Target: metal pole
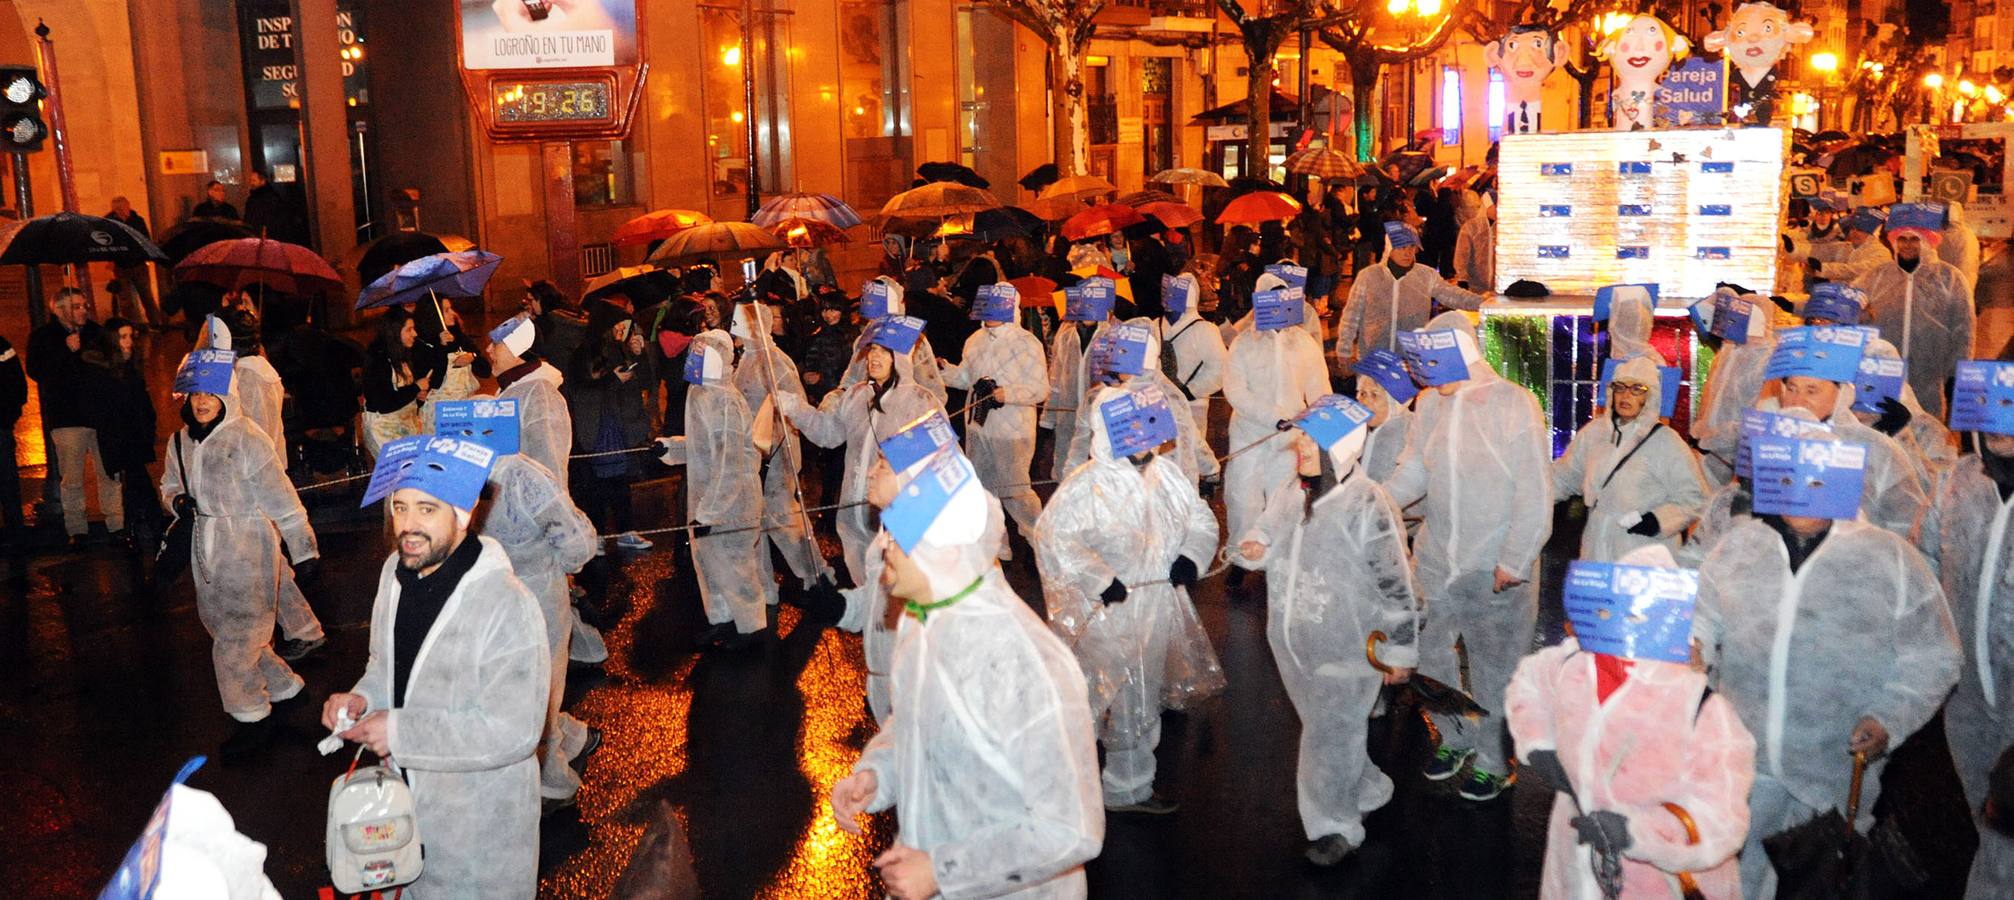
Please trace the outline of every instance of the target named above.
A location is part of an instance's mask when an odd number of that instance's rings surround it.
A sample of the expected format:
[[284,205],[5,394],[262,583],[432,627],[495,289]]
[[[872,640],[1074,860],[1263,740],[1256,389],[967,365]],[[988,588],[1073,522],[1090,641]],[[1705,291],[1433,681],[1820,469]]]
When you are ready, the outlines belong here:
[[[72,212],[81,212],[74,181],[74,167],[69,148],[68,134],[51,31],[46,23],[39,21],[35,31],[39,39],[36,49],[43,80],[48,96],[45,101],[49,114],[51,135],[59,177],[63,209]],[[95,293],[88,263],[81,265],[80,285],[89,308],[96,314]]]
[[[22,153],[12,153],[9,158],[15,186],[15,198],[18,215],[22,221],[34,217],[34,208],[27,155]],[[40,327],[46,320],[45,299],[42,292],[40,269],[38,265],[26,265],[25,270],[29,309],[32,327]]]
[[1309,83],[1310,76],[1311,32],[1304,27],[1298,31],[1298,88],[1301,98],[1299,121],[1299,127],[1302,132],[1309,130],[1312,123],[1312,88]]
[[755,62],[753,36],[754,0],[742,0],[741,66],[743,74],[744,125],[747,151],[746,196],[747,215],[751,220],[760,208],[760,180],[757,149],[757,119],[755,107]]

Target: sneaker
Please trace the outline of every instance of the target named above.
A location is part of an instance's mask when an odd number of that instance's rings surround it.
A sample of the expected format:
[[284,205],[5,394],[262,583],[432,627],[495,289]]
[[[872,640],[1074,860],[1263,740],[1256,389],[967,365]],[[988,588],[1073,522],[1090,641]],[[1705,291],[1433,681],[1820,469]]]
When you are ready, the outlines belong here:
[[273,720],[269,717],[255,722],[239,722],[231,734],[220,747],[220,755],[228,762],[244,761],[266,749],[270,744],[273,734]]
[[277,654],[284,660],[291,662],[298,661],[315,653],[327,643],[327,638],[325,636],[307,640],[282,639],[275,648]]
[[1311,843],[1305,853],[1306,860],[1315,865],[1325,867],[1337,865],[1349,857],[1357,849],[1339,834],[1326,835]]
[[1166,815],[1176,812],[1180,806],[1177,802],[1155,794],[1140,802],[1118,805],[1106,805],[1107,813],[1122,814]]
[[1423,768],[1422,773],[1425,778],[1431,781],[1442,781],[1451,778],[1475,756],[1475,750],[1460,750],[1443,746],[1436,750],[1434,755]]
[[1502,777],[1479,771],[1472,771],[1470,775],[1461,785],[1458,792],[1462,798],[1477,802],[1483,802],[1496,799],[1502,792],[1506,783]]
[[584,775],[589,759],[602,745],[603,739],[601,730],[591,726],[586,729],[586,736],[581,749],[569,763],[577,775]]
[[636,551],[643,551],[651,549],[655,544],[633,531],[622,534],[615,539],[615,543],[621,548]]

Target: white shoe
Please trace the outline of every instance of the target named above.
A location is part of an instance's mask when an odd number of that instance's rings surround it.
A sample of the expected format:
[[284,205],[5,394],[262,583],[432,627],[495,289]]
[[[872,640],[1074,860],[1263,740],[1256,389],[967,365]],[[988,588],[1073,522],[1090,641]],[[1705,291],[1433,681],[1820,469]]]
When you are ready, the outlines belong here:
[[628,532],[615,538],[615,542],[618,546],[629,550],[642,551],[651,549],[655,544],[635,532]]

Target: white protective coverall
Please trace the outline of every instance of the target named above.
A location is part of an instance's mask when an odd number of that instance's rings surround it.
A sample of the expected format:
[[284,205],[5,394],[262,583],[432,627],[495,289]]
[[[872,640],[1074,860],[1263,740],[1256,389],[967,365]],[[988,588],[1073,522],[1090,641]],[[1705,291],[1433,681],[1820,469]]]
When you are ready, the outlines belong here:
[[[1301,329],[1291,327],[1272,331],[1254,329],[1238,336],[1231,344],[1223,391],[1232,409],[1228,427],[1228,453],[1239,454],[1225,462],[1224,497],[1228,532],[1237,536],[1250,530],[1275,493],[1287,487],[1295,478],[1295,458],[1289,439],[1278,436],[1277,422],[1297,416],[1329,391],[1327,369],[1319,343]],[[1233,560],[1243,568],[1253,567],[1239,555]],[[1264,438],[1265,444],[1251,446]]]
[[[1649,343],[1655,324],[1655,305],[1649,298],[1629,292],[1615,299],[1611,306],[1607,328],[1609,336],[1609,357],[1619,360],[1628,360],[1640,357],[1648,357],[1661,367],[1670,365],[1669,361]],[[1652,394],[1653,405],[1658,395]],[[1654,404],[1650,410],[1657,411]]]
[[1366,750],[1366,727],[1383,685],[1380,674],[1371,667],[1363,648],[1372,630],[1384,631],[1391,639],[1380,650],[1382,660],[1395,667],[1416,667],[1423,608],[1407,550],[1407,535],[1398,509],[1384,490],[1358,465],[1362,432],[1337,442],[1327,454],[1342,480],[1310,504],[1299,478],[1290,488],[1276,492],[1253,530],[1237,539],[1267,547],[1258,565],[1268,571],[1268,644],[1302,726],[1296,773],[1298,811],[1309,841],[1340,834],[1353,848],[1365,843],[1364,815],[1384,805],[1392,796],[1394,784],[1371,760]]
[[965,341],[961,365],[945,365],[942,375],[948,387],[969,391],[979,380],[992,379],[1005,406],[991,409],[983,426],[974,419],[972,406],[984,398],[969,396],[965,416],[965,450],[984,486],[996,496],[1023,536],[1031,534],[1042,505],[1030,483],[1037,436],[1037,409],[1050,395],[1045,353],[1039,340],[1016,323],[986,323]]
[[[1989,774],[2001,753],[2014,743],[2014,647],[2007,638],[2014,633],[2014,530],[2008,527],[2014,504],[2002,500],[1997,484],[1987,475],[1980,455],[1968,455],[1957,461],[1922,523],[1919,542],[1938,574],[1965,657],[1957,684],[1943,715],[1946,736],[1970,812],[1976,817],[1988,797]],[[1966,896],[1980,898],[2014,896],[2014,839],[1979,822],[1980,849],[1973,863]]]
[[1494,244],[1498,225],[1486,214],[1480,214],[1464,223],[1459,230],[1454,250],[1454,267],[1457,280],[1467,282],[1466,288],[1479,293],[1494,291],[1495,271]]
[[[1767,297],[1751,294],[1742,297],[1753,305],[1745,343],[1725,342],[1713,357],[1699,408],[1694,414],[1691,425],[1692,434],[1705,455],[1701,463],[1712,485],[1724,484],[1733,477],[1735,456],[1738,446],[1743,412],[1754,406],[1766,383],[1765,372],[1775,346],[1773,317],[1776,309]],[[1709,300],[1700,302],[1707,309],[1712,308]]]
[[[1419,582],[1437,621],[1432,639],[1422,644],[1420,672],[1451,685],[1463,685],[1454,644],[1460,638],[1468,652],[1468,693],[1493,714],[1481,721],[1455,716],[1434,715],[1445,748],[1476,751],[1475,771],[1503,778],[1510,773],[1502,739],[1501,697],[1516,662],[1529,651],[1537,616],[1539,554],[1550,534],[1552,514],[1551,439],[1535,398],[1525,388],[1501,378],[1481,358],[1472,325],[1462,313],[1449,312],[1429,323],[1430,330],[1453,329],[1473,353],[1469,374],[1451,396],[1427,389],[1416,400],[1418,418],[1411,442],[1386,487],[1402,509],[1418,502],[1425,523],[1414,547]],[[1501,569],[1524,583],[1495,592],[1495,572]]]
[[552,472],[562,490],[568,490],[568,462],[572,447],[573,431],[570,410],[559,389],[564,380],[560,371],[548,362],[541,362],[534,370],[498,392],[498,399],[513,399],[518,401],[520,429],[520,453],[530,457]]
[[1853,284],[1867,293],[1867,308],[1862,323],[1878,327],[1881,336],[1895,345],[1908,363],[1908,382],[1927,411],[1939,416],[1945,415],[1944,382],[1954,376],[1956,363],[1972,355],[1974,317],[1970,284],[1957,268],[1936,258],[1927,244],[1914,272],[1905,272],[1897,262],[1888,262],[1861,275]]
[[940,599],[979,584],[953,604],[903,616],[895,642],[891,673],[893,708],[853,769],[875,774],[877,790],[867,810],[895,809],[901,825],[896,842],[928,852],[942,897],[1082,898],[1087,892],[1083,864],[1100,853],[1105,815],[1098,796],[1096,751],[1083,676],[1066,648],[1018,597],[995,562],[993,542],[978,536],[979,520],[1001,518],[996,501],[970,482],[925,534],[912,556]]
[[1956,267],[1965,276],[1968,287],[1976,289],[1982,258],[1981,244],[1976,232],[1965,220],[1963,204],[1958,202],[1949,202],[1947,206],[1948,212],[1947,226],[1936,249],[1938,258]]
[[[1181,392],[1152,364],[1159,352],[1159,342],[1150,331],[1146,346],[1148,365],[1144,375],[1126,376],[1118,388],[1134,393],[1148,386],[1158,387],[1176,421],[1177,437],[1171,457],[1189,478],[1192,484],[1198,483],[1206,469],[1205,460],[1211,468],[1217,464],[1206,440],[1206,422],[1193,419],[1190,405],[1183,402]],[[1073,440],[1065,460],[1067,467],[1056,475],[1058,481],[1089,460],[1094,431],[1092,423],[1099,415],[1096,405],[1088,400],[1079,404],[1073,429]],[[1137,317],[1124,323],[1130,325],[1148,326],[1149,320]],[[1108,385],[1102,385],[1089,393],[1094,396]]]
[[1360,272],[1353,281],[1347,304],[1343,310],[1336,346],[1336,354],[1353,361],[1374,348],[1398,352],[1397,333],[1425,328],[1435,301],[1448,308],[1474,311],[1479,308],[1483,299],[1480,293],[1466,291],[1449,283],[1432,267],[1416,264],[1402,277],[1395,277],[1387,263],[1379,263]]
[[550,686],[541,754],[541,796],[559,798],[574,796],[581,783],[570,763],[586,745],[587,729],[579,720],[562,711],[574,613],[566,580],[592,559],[599,540],[589,519],[573,505],[550,470],[523,454],[497,455],[488,477],[491,495],[479,530],[503,548],[517,577],[539,602],[550,658]]
[[[1051,478],[1059,481],[1068,475],[1075,464],[1071,458],[1086,397],[1096,386],[1089,381],[1088,349],[1116,320],[1108,317],[1106,321],[1095,323],[1060,321],[1051,340],[1048,358],[1048,380],[1051,395],[1039,418],[1040,427],[1051,428],[1053,437]],[[1088,339],[1083,336],[1087,327],[1091,331]]]
[[[1314,338],[1318,349],[1325,339],[1320,313],[1312,300],[1303,299],[1303,315],[1298,327]],[[1255,329],[1255,311],[1249,310],[1237,320],[1224,327],[1220,334],[1230,344],[1235,344],[1237,338]],[[1288,284],[1283,278],[1272,273],[1263,273],[1255,282],[1254,293],[1287,288]]]
[[262,721],[271,712],[271,701],[295,697],[305,684],[271,648],[280,588],[288,568],[281,546],[283,539],[296,564],[319,556],[318,544],[307,515],[267,435],[226,403],[222,418],[204,440],[194,440],[186,426],[171,439],[164,454],[161,500],[172,511],[174,497],[187,493],[198,505],[192,538],[191,572],[199,617],[212,639],[212,660],[224,710],[240,722]]
[[1878,267],[1892,262],[1894,257],[1887,245],[1876,235],[1855,246],[1849,240],[1828,244],[1814,245],[1813,253],[1821,262],[1819,273],[1825,280],[1851,282]]
[[768,627],[767,606],[776,595],[776,583],[770,574],[761,531],[751,526],[764,518],[759,454],[752,440],[753,424],[741,394],[729,383],[732,342],[727,333],[711,329],[693,338],[711,358],[717,354],[723,365],[717,373],[709,367],[702,384],[690,385],[685,403],[685,436],[661,442],[660,459],[668,465],[686,465],[687,520],[730,533],[691,537],[692,558],[708,623],[717,625],[732,621],[740,634],[751,634]]
[[[278,373],[263,355],[239,355],[235,360],[231,397],[243,417],[271,439],[279,465],[284,470],[289,459],[283,421],[284,388]],[[277,615],[282,635],[288,639],[300,641],[314,641],[326,636],[323,628],[297,583],[292,567],[283,561],[278,596]],[[228,338],[219,349],[230,349]]]
[[[1641,412],[1629,422],[1619,422],[1612,410],[1591,420],[1574,436],[1565,454],[1551,463],[1555,502],[1581,495],[1588,509],[1581,543],[1580,560],[1614,562],[1636,548],[1657,543],[1676,553],[1686,529],[1697,520],[1707,501],[1707,487],[1695,453],[1674,430],[1658,421],[1655,412],[1662,374],[1652,358],[1639,356],[1619,365],[1616,379],[1642,382],[1649,387]],[[1628,533],[1647,512],[1656,518],[1657,532],[1653,537]]]
[[[777,436],[778,443],[762,465],[764,536],[807,590],[821,577],[832,575],[812,536],[798,489],[804,450],[797,434],[785,424]],[[772,382],[778,391],[806,396],[796,364],[776,346],[771,331],[774,314],[763,304],[743,303],[736,305],[737,323],[735,336],[745,347],[732,375],[732,384],[741,394],[751,416],[760,416]],[[767,554],[759,549],[758,554],[767,567]],[[780,270],[794,274],[794,270],[784,265]],[[752,323],[744,322],[743,316],[754,318]]]
[[[1684,665],[1652,659],[1629,660],[1626,677],[1605,700],[1599,696],[1595,653],[1583,651],[1571,635],[1560,644],[1537,651],[1520,662],[1506,691],[1506,717],[1521,758],[1538,751],[1554,751],[1571,784],[1553,802],[1539,895],[1550,900],[1602,900],[1590,846],[1579,842],[1572,818],[1602,809],[1625,816],[1630,845],[1622,854],[1622,897],[1679,897],[1676,873],[1690,872],[1705,897],[1740,897],[1736,858],[1749,828],[1748,792],[1754,775],[1754,740],[1727,699],[1706,693],[1708,677]],[[1699,832],[1693,843],[1682,821],[1664,807],[1667,802],[1685,809]]]
[[1362,455],[1362,466],[1366,475],[1381,484],[1387,482],[1397,468],[1399,460],[1409,441],[1416,417],[1411,406],[1394,401],[1380,386],[1367,377],[1360,376],[1359,390],[1367,383],[1380,393],[1385,395],[1387,416],[1383,424],[1371,426]]
[[[1750,827],[1741,862],[1743,896],[1773,897],[1775,876],[1761,840],[1847,802],[1851,772],[1849,738],[1863,717],[1873,717],[1887,731],[1889,748],[1898,746],[1933,716],[1959,676],[1962,656],[1943,593],[1925,559],[1904,538],[1860,521],[1838,521],[1794,574],[1781,535],[1761,519],[1737,523],[1708,555],[1701,569],[1694,632],[1718,693],[1732,704],[1757,742],[1755,783],[1750,793]],[[1886,759],[1872,759],[1866,768],[1857,828],[1871,826]]]
[[396,552],[383,566],[372,613],[369,662],[352,691],[365,697],[370,711],[388,710],[387,732],[392,763],[403,770],[412,792],[426,858],[423,875],[404,890],[416,900],[533,898],[536,894],[539,839],[538,748],[547,706],[549,660],[537,599],[513,574],[505,551],[492,539],[471,534],[463,539],[482,541],[481,553],[442,607],[408,676],[402,706],[390,708],[394,685],[394,633],[401,590]]
[[[1172,322],[1164,318],[1153,319],[1153,334],[1162,349],[1157,360],[1149,360],[1189,400],[1191,415],[1199,434],[1208,437],[1210,397],[1221,392],[1228,354],[1221,331],[1216,324],[1200,318],[1193,305]],[[1217,475],[1220,468],[1205,439],[1202,448],[1201,471],[1205,477]],[[1196,280],[1192,273],[1183,273],[1178,279]],[[1200,289],[1191,288],[1189,296],[1200,297]]]
[[[927,336],[923,335],[918,337],[908,356],[914,368],[916,384],[931,394],[941,407],[946,401],[946,388],[938,368],[937,358]],[[861,353],[871,344],[875,330],[873,321],[862,327],[855,344],[853,360],[843,374],[839,388],[843,390],[867,379]],[[888,311],[890,316],[907,315],[903,288],[895,280],[884,276],[879,279],[890,287]]]
[[[1851,384],[1841,384],[1834,410],[1825,420],[1837,440],[1866,446],[1867,454],[1860,513],[1863,520],[1907,539],[1913,535],[1916,523],[1930,502],[1918,475],[1918,467],[1911,453],[1894,439],[1860,422],[1851,409],[1856,390]],[[1754,406],[1761,411],[1782,414],[1784,410],[1777,397],[1765,397]]]
[[[911,355],[895,354],[893,360],[893,377],[879,397],[874,383],[864,380],[828,393],[818,408],[812,408],[804,398],[788,393],[780,395],[780,409],[811,443],[828,449],[846,446],[845,469],[838,502],[865,501],[869,471],[879,456],[878,441],[891,436],[933,410],[941,410],[941,402],[925,388],[917,386]],[[854,586],[866,585],[864,550],[875,536],[871,511],[865,503],[837,511],[837,528],[847,569]]]
[[[1104,797],[1107,805],[1131,805],[1151,797],[1162,708],[1179,709],[1222,690],[1223,671],[1185,589],[1166,583],[1175,562],[1185,556],[1205,571],[1215,558],[1218,539],[1217,519],[1199,497],[1194,483],[1171,459],[1155,454],[1143,469],[1125,458],[1114,459],[1103,418],[1092,420],[1091,460],[1058,486],[1037,527],[1034,543],[1051,627],[1071,644],[1091,689],[1091,711],[1100,724],[1099,739],[1105,746]],[[1126,599],[1108,606],[1099,598],[1115,580],[1127,586]],[[1105,388],[1096,395],[1097,402],[1120,397],[1120,389]]]

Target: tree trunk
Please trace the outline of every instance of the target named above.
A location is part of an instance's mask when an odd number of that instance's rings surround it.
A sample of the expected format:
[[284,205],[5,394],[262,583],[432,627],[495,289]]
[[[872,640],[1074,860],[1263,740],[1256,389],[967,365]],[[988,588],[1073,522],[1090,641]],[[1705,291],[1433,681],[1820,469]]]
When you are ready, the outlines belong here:
[[1088,119],[1083,72],[1085,43],[1074,39],[1070,28],[1060,28],[1051,35],[1052,116],[1054,131],[1054,161],[1061,175],[1085,174],[1089,153]]
[[1600,76],[1599,64],[1597,63],[1580,72],[1569,72],[1579,85],[1577,117],[1578,128],[1584,130],[1592,128],[1593,110],[1592,104],[1595,86]]
[[1248,132],[1244,163],[1241,167],[1241,174],[1265,179],[1269,174],[1270,129],[1272,83],[1275,75],[1274,56],[1270,53],[1261,53],[1261,49],[1248,42],[1247,49],[1250,62],[1248,69],[1248,100],[1250,111]]
[[1378,63],[1373,50],[1365,48],[1348,57],[1352,81],[1353,123],[1357,155],[1360,161],[1370,162],[1377,159],[1375,125],[1376,83],[1382,66]]

